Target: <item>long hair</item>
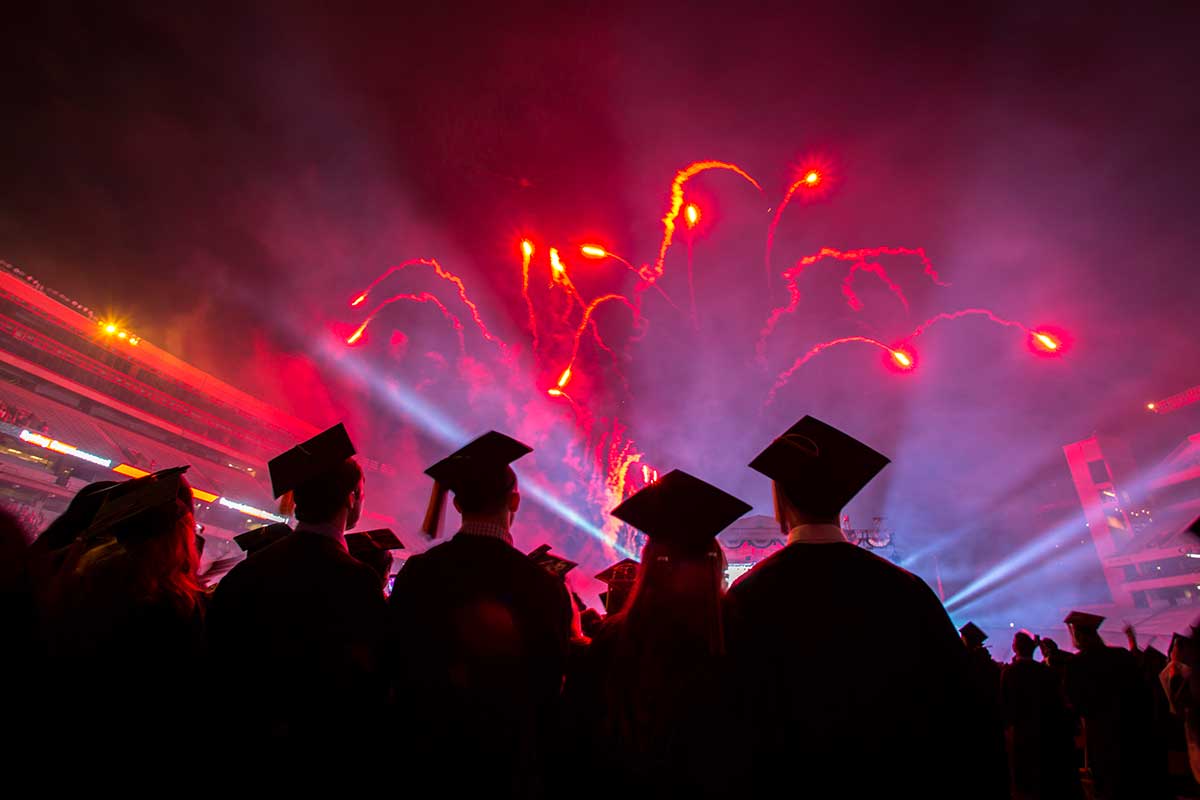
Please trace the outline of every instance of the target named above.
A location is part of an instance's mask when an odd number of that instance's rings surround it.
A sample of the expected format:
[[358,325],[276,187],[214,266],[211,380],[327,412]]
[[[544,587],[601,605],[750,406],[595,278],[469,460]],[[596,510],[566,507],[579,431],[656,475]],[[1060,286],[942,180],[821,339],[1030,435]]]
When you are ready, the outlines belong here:
[[[606,677],[607,729],[640,750],[650,746],[661,732],[655,728],[668,722],[676,707],[674,700],[692,678],[725,652],[721,608],[725,558],[716,540],[700,553],[680,553],[650,541],[644,549],[637,579],[624,608],[604,624],[613,639],[613,659]],[[685,703],[696,698],[681,698]]]
[[95,539],[81,538],[70,549],[56,576],[52,602],[56,608],[69,614],[79,611],[83,605],[93,605],[98,611],[124,605],[167,603],[186,616],[199,610],[203,589],[198,576],[199,556],[195,540],[195,524],[190,501],[176,500],[175,514],[153,521],[151,530],[121,531]]

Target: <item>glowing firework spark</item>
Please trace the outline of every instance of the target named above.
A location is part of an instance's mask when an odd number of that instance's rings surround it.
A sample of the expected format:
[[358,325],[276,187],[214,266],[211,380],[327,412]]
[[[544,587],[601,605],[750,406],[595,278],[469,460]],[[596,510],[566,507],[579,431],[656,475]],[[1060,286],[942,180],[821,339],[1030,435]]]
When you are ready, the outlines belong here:
[[588,258],[595,259],[603,259],[608,255],[605,249],[596,245],[583,245],[580,249],[582,255]]
[[360,341],[368,326],[381,311],[390,305],[402,301],[407,301],[423,303],[431,303],[437,307],[445,318],[451,323],[456,332],[459,342],[460,352],[465,352],[465,343],[462,324],[460,319],[450,312],[440,300],[428,292],[412,294],[407,293],[395,295],[381,302],[346,340],[348,345],[355,345]]
[[[507,351],[504,343],[492,334],[483,321],[477,306],[469,297],[462,279],[456,275],[444,269],[436,259],[419,258],[406,261],[389,268],[377,278],[359,295],[363,302],[371,291],[389,276],[410,266],[429,266],[439,278],[454,285],[461,301],[469,310],[473,320],[485,339],[497,345],[503,353]],[[384,301],[367,319],[356,333],[355,343],[379,310],[393,301]],[[399,295],[400,300],[407,296]],[[362,301],[353,303],[359,306]]]
[[528,239],[523,239],[521,243],[522,261],[522,293],[527,307],[528,319],[532,340],[532,348],[535,355],[538,349],[538,331],[535,310],[529,292],[529,278],[531,261],[534,250],[533,243]]
[[850,307],[856,311],[862,309],[862,303],[853,290],[852,282],[855,272],[862,271],[877,275],[908,311],[909,303],[901,288],[890,277],[886,271],[879,263],[868,260],[886,256],[914,256],[920,259],[925,273],[935,285],[946,286],[922,248],[880,247],[843,251],[832,248],[823,248],[817,253],[803,257],[794,266],[783,273],[789,293],[789,303],[772,311],[760,333],[757,351],[761,359],[765,350],[766,339],[772,334],[784,314],[794,313],[798,307],[802,296],[799,286],[799,278],[806,268],[826,259],[851,263],[841,289]]
[[572,370],[569,366],[560,376],[557,383],[557,387],[560,389],[564,388],[571,378]]
[[663,276],[666,254],[672,242],[676,226],[675,221],[683,208],[683,186],[689,179],[702,172],[714,169],[721,169],[731,171],[743,178],[761,192],[761,187],[756,180],[739,167],[730,163],[719,161],[702,161],[693,163],[676,173],[671,189],[669,207],[662,220],[664,232],[658,256],[653,266],[642,271],[643,278],[648,283],[653,283]]
[[1039,332],[1033,332],[1033,338],[1038,344],[1046,350],[1052,352],[1057,351],[1060,347],[1060,343],[1054,338],[1047,334]]
[[689,203],[685,208],[685,218],[689,229],[695,228],[700,218],[700,212],[698,206],[693,203]]

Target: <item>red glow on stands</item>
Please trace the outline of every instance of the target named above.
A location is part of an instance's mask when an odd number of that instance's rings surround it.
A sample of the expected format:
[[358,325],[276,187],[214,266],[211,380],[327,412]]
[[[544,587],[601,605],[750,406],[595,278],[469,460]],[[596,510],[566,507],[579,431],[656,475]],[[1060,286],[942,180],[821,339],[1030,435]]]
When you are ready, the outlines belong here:
[[685,208],[685,218],[689,229],[694,228],[700,220],[700,212],[698,206],[693,203],[689,203]]

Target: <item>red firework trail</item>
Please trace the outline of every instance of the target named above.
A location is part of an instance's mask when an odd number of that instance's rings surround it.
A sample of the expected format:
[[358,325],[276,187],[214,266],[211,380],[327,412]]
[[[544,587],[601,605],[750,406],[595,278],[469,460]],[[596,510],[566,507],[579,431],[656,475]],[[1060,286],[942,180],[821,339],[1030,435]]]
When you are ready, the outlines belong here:
[[768,394],[764,404],[769,404],[773,401],[776,394],[790,379],[794,374],[810,360],[824,350],[838,345],[856,342],[869,344],[887,352],[895,358],[898,351],[876,339],[862,336],[850,336],[819,343],[813,347],[795,361],[789,369],[780,374]]
[[465,353],[465,343],[462,324],[460,319],[449,311],[439,299],[427,292],[413,294],[398,294],[385,300],[375,307],[361,325],[347,338],[346,342],[351,345],[355,344],[361,339],[372,320],[385,308],[394,303],[405,300],[436,305],[443,315],[453,326],[459,339],[460,351]]
[[[388,268],[373,281],[350,304],[356,306],[362,304],[374,288],[391,275],[410,266],[422,265],[431,267],[439,278],[453,284],[461,301],[469,310],[473,319],[484,338],[496,344],[502,351],[506,350],[505,344],[491,333],[482,319],[477,306],[468,296],[462,279],[441,267],[436,259],[428,258],[416,258]],[[364,330],[371,318],[369,317],[360,330]]]
[[795,312],[801,299],[798,283],[801,274],[806,268],[827,258],[844,262],[851,262],[851,266],[843,282],[842,290],[850,307],[857,312],[863,305],[853,290],[852,281],[855,271],[871,272],[881,279],[908,311],[909,304],[902,290],[879,263],[867,260],[884,256],[906,255],[918,257],[923,265],[925,273],[935,285],[944,286],[949,285],[943,282],[922,248],[879,247],[874,248],[843,251],[832,248],[823,248],[817,253],[803,257],[794,266],[783,273],[789,293],[788,305],[773,309],[761,331],[756,350],[760,358],[764,355],[766,341],[784,315]]
[[529,294],[529,272],[531,260],[534,250],[533,243],[528,239],[523,239],[521,243],[522,259],[522,293],[528,310],[528,321],[532,338],[532,350],[536,354],[538,347],[538,331],[535,310]]
[[[613,301],[619,302],[628,307],[633,315],[635,326],[641,323],[640,312],[625,296],[617,294],[607,294],[593,300],[585,309],[583,317],[574,335],[571,356],[563,375],[569,377],[576,361],[582,336],[592,322],[591,316],[598,306],[606,302]],[[601,343],[603,347],[611,353],[611,349]]]
[[739,167],[731,163],[719,161],[700,161],[691,164],[677,172],[672,183],[669,207],[662,220],[664,232],[658,256],[653,266],[644,268],[641,272],[642,277],[647,283],[652,284],[663,276],[664,264],[667,251],[671,245],[676,227],[675,221],[679,215],[684,205],[683,186],[689,179],[702,172],[714,169],[722,169],[731,171],[743,178],[761,192],[762,188],[755,179]]
[[795,194],[801,189],[814,189],[824,181],[822,171],[815,169],[807,169],[790,185],[769,226],[765,249],[764,261],[768,284],[770,286],[771,269],[770,260],[775,234],[783,213]]
[[1062,340],[1054,334],[1044,330],[1036,330],[1020,322],[1001,317],[989,309],[979,308],[969,308],[950,312],[943,312],[923,322],[897,343],[896,347],[891,347],[875,339],[859,336],[847,337],[817,344],[794,362],[788,370],[780,374],[768,395],[765,404],[771,403],[776,394],[801,367],[819,353],[830,347],[851,342],[861,342],[873,345],[890,353],[897,366],[906,371],[913,367],[912,353],[904,347],[938,323],[970,316],[981,316],[997,325],[1015,328],[1027,335],[1035,348],[1049,355],[1060,355],[1064,346]]
[[1033,330],[1020,322],[1000,317],[990,310],[981,308],[969,308],[952,312],[940,313],[918,325],[903,341],[908,342],[923,334],[931,327],[939,322],[958,319],[967,316],[983,316],[992,322],[999,325],[1018,328],[1031,336],[1035,335]]

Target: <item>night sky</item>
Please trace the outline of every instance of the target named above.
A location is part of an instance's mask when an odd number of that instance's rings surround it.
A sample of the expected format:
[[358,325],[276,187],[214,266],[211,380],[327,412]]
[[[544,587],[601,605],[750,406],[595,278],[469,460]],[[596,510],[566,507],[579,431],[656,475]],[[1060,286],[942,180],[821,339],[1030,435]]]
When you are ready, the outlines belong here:
[[[632,291],[634,276],[617,265],[583,262],[577,245],[597,240],[640,265],[656,256],[672,175],[691,161],[733,161],[762,182],[762,195],[731,174],[705,173],[687,185],[709,225],[694,246],[699,329],[651,290],[643,295],[647,329],[640,339],[620,308],[596,313],[619,358],[587,348],[579,363],[579,402],[605,421],[619,420],[653,465],[689,469],[769,511],[769,486],[742,466],[768,440],[805,412],[830,420],[892,456],[894,463],[851,509],[858,517],[887,516],[920,574],[931,579],[934,555],[951,592],[1061,525],[1083,527],[1060,447],[1098,431],[1131,439],[1148,466],[1200,426],[1194,409],[1156,418],[1143,405],[1200,383],[1197,245],[1198,16],[1102,11],[1088,3],[964,10],[777,3],[433,4],[256,4],[256,9],[44,2],[16,11],[0,59],[4,98],[0,257],[86,304],[112,311],[148,340],[319,425],[347,417],[376,456],[415,471],[446,448],[404,408],[363,389],[375,377],[441,406],[467,434],[501,425],[539,440],[538,472],[588,519],[604,514],[575,484],[571,464],[601,427],[543,396],[563,366],[562,352],[531,356],[517,241],[529,235],[543,271],[546,247],[558,245],[583,296]],[[455,366],[455,338],[430,304],[389,308],[360,348],[334,350],[365,315],[348,301],[389,264],[431,256],[462,277],[491,329],[517,352],[514,370],[466,322],[468,360]],[[819,248],[887,247],[923,247],[949,287],[932,286],[913,258],[885,262],[912,305],[907,313],[879,280],[856,276],[861,312],[845,305],[839,266],[816,268],[802,280],[803,300],[767,343],[765,366],[754,355],[764,317],[787,300],[779,272]],[[859,334],[895,341],[932,314],[970,307],[1069,332],[1072,346],[1058,359],[1033,358],[1019,332],[974,318],[943,323],[917,340],[919,367],[905,376],[884,370],[878,349],[849,345],[820,354],[764,407],[774,376],[817,341]],[[797,170],[820,162],[829,178],[819,198],[790,205],[777,233],[770,294],[762,265],[767,224]],[[1041,565],[1032,585],[1064,583],[1095,594],[1091,544]],[[663,288],[686,302],[686,247],[671,249]],[[462,316],[447,285],[404,276],[394,291],[433,291]],[[424,482],[391,508],[408,516]]]

